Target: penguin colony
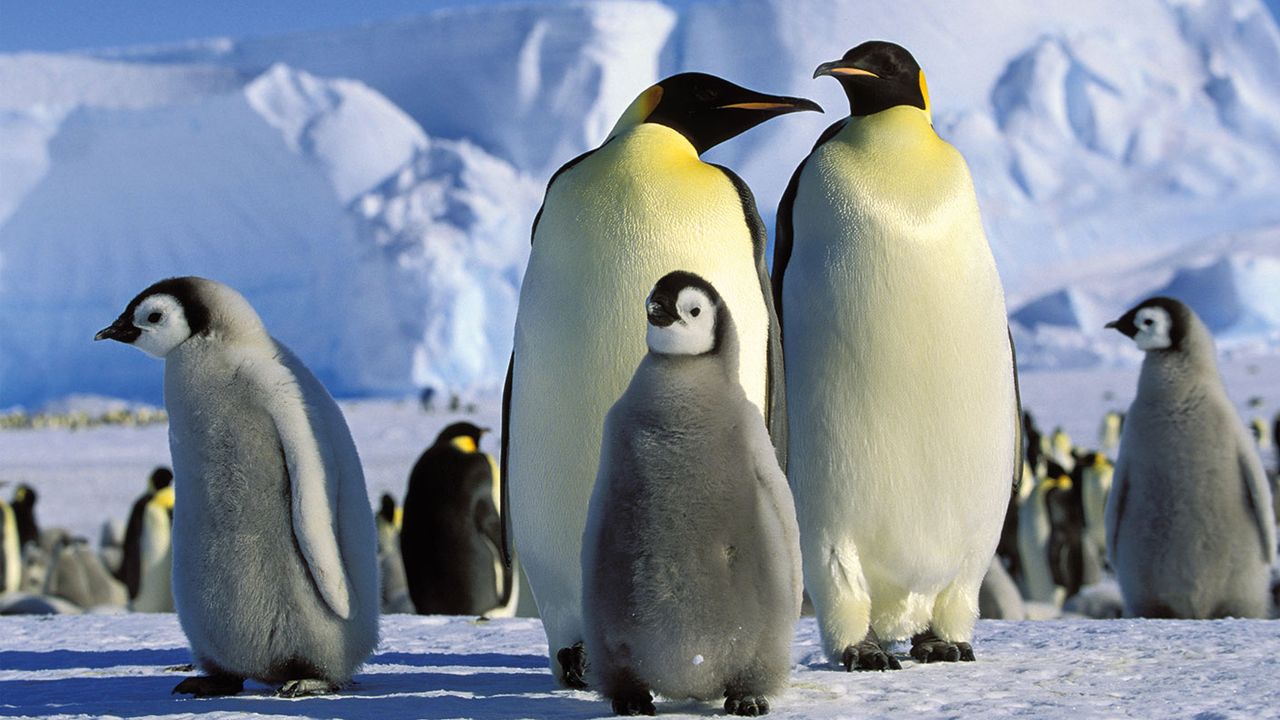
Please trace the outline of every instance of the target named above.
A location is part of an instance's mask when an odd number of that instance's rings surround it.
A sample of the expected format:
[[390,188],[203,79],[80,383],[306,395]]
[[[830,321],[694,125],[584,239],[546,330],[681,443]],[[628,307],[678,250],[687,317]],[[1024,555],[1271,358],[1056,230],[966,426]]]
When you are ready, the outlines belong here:
[[701,161],[704,151],[778,115],[821,108],[806,99],[760,93],[699,72],[671,76],[638,95],[601,146],[556,171],[534,225],[504,395],[501,466],[479,448],[486,430],[466,422],[445,427],[409,474],[403,510],[388,496],[370,513],[359,458],[340,409],[303,363],[270,335],[248,301],[228,286],[194,276],[163,280],[140,292],[96,339],[118,340],[163,360],[173,474],[157,471],[103,558],[90,557],[83,541],[36,528],[29,486],[0,506],[0,590],[43,588],[84,606],[130,602],[134,610],[176,610],[201,674],[184,680],[173,691],[198,696],[234,694],[247,678],[277,686],[283,696],[331,692],[345,686],[376,645],[379,611],[489,615],[511,612],[522,567],[547,634],[552,675],[563,686],[596,688],[619,714],[655,714],[654,697],[719,699],[731,715],[763,715],[788,681],[790,641],[807,587],[831,664],[849,670],[900,670],[895,642],[906,641],[916,662],[975,660],[971,634],[979,611],[1023,617],[1022,600],[1057,605],[1114,569],[1127,615],[1166,617],[1266,617],[1272,612],[1267,575],[1276,553],[1274,496],[1254,446],[1223,392],[1208,331],[1190,309],[1171,298],[1150,298],[1111,324],[1146,353],[1133,407],[1103,419],[1098,452],[1082,452],[1060,428],[1045,435],[1021,408],[1003,295],[964,159],[934,132],[925,73],[904,47],[873,40],[814,72],[840,82],[850,113],[827,129],[794,173],[778,209],[772,279],[764,262],[766,235],[750,189],[731,170]]

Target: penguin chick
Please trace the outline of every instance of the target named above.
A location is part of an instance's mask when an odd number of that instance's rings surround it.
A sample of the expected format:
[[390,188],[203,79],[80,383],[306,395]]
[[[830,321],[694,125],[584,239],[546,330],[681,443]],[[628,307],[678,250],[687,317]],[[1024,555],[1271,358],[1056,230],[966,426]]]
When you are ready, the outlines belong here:
[[238,292],[222,284],[196,276],[162,280],[138,294],[115,321],[94,338],[118,340],[164,360],[164,391],[174,472],[182,486],[174,502],[173,583],[175,607],[197,663],[208,674],[183,680],[173,691],[201,696],[237,693],[246,678],[281,686],[280,694],[290,696],[332,691],[348,681],[376,644],[379,611],[375,532],[359,458],[342,413],[324,387],[293,353],[269,335],[258,315]]
[[409,591],[418,614],[480,615],[504,604],[503,589],[511,585],[510,570],[495,576],[495,568],[501,568],[501,521],[495,502],[495,475],[491,458],[478,447],[485,429],[468,422],[458,422],[445,427],[412,468],[405,497],[400,544]]
[[848,669],[894,669],[901,665],[880,644],[912,637],[912,656],[921,662],[974,659],[970,642],[978,611],[978,593],[999,541],[1011,491],[1021,480],[1020,414],[1015,362],[1001,282],[983,227],[970,173],[963,157],[934,131],[924,71],[906,49],[892,43],[871,40],[816,68],[814,77],[830,76],[842,84],[851,114],[828,129],[795,172],[779,207],[774,260],[774,287],[783,331],[789,424],[788,470],[802,531],[806,583],[828,656]]
[[[786,419],[781,345],[764,253],[768,237],[749,187],[731,170],[701,161],[700,153],[765,121],[791,112],[820,109],[807,99],[762,94],[707,74],[682,72],[641,91],[601,146],[565,164],[549,181],[544,202],[533,224],[531,255],[521,288],[512,359],[504,394],[502,467],[504,518],[509,518],[521,565],[537,603],[550,650],[550,669],[561,685],[583,687],[580,551],[588,501],[599,462],[601,430],[608,408],[621,395],[644,352],[644,322],[631,308],[663,274],[682,268],[705,276],[734,310],[741,349],[738,375],[750,401],[762,410],[779,450]],[[505,512],[508,501],[518,512]]]
[[759,409],[750,402],[737,379],[738,337],[728,308],[711,284],[693,273],[676,271],[659,280],[648,299],[647,355],[641,360],[629,386],[607,415],[598,473],[583,538],[584,621],[593,686],[610,699],[617,714],[655,714],[650,690],[671,698],[726,699],[724,708],[732,714],[753,715],[768,712],[767,696],[782,689],[788,678],[790,644],[800,609],[802,586],[795,508]]
[[1183,303],[1164,296],[1145,300],[1108,325],[1130,338],[1145,354],[1139,377],[1137,392],[1126,418],[1106,514],[1107,549],[1124,598],[1127,616],[1175,618],[1270,617],[1269,566],[1275,561],[1276,539],[1271,492],[1254,446],[1226,393],[1217,369],[1213,339],[1197,315]]

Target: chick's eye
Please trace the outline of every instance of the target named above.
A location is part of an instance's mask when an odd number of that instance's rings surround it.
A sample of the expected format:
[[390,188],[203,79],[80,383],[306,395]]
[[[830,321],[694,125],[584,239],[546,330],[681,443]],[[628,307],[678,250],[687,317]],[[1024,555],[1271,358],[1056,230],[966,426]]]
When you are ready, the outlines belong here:
[[1148,327],[1152,325],[1154,321],[1149,318],[1143,320],[1143,325]]
[[691,309],[690,313],[692,317],[699,317],[701,310],[698,306]]
[[147,318],[148,322],[153,323],[159,322],[163,318],[162,313],[158,312],[153,312]]

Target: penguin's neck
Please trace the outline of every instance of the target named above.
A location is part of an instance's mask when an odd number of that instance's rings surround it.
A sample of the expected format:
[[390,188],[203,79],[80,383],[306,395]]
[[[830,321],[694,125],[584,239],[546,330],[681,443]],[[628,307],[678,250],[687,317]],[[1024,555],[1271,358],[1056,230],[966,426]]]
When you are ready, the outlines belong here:
[[670,168],[706,166],[701,160],[695,148],[689,140],[672,128],[656,123],[642,123],[619,132],[598,151],[608,156],[615,154],[638,166],[652,166]]
[[1144,359],[1139,379],[1138,396],[1145,398],[1157,398],[1179,409],[1197,405],[1211,392],[1218,381],[1216,364],[1212,357],[1198,357],[1191,353],[1181,353],[1162,351],[1151,351]]
[[928,113],[912,106],[896,106],[873,114],[861,116],[849,116],[845,126],[838,134],[842,139],[859,144],[872,143],[882,146],[916,145],[922,141],[935,141],[939,139],[933,129]]

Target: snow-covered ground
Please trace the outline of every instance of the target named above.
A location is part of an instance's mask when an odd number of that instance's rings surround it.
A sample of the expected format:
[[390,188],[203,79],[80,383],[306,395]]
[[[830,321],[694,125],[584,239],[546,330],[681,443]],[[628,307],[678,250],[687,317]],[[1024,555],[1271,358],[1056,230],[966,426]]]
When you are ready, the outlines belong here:
[[[470,618],[386,616],[382,624],[382,642],[351,688],[332,696],[293,700],[274,698],[269,687],[249,683],[242,694],[228,698],[193,700],[169,695],[183,674],[170,668],[191,661],[174,615],[0,617],[0,716],[100,717],[321,718],[592,718],[612,716],[608,703],[590,692],[556,689],[545,665],[546,644],[537,619],[502,619],[479,623]],[[980,621],[976,630],[974,663],[920,665],[906,658],[900,672],[850,674],[824,663],[813,618],[801,619],[792,651],[793,671],[789,690],[771,700],[774,718],[1065,718],[1274,718],[1280,699],[1280,621]],[[720,703],[658,701],[659,716],[675,718],[724,716]]]

